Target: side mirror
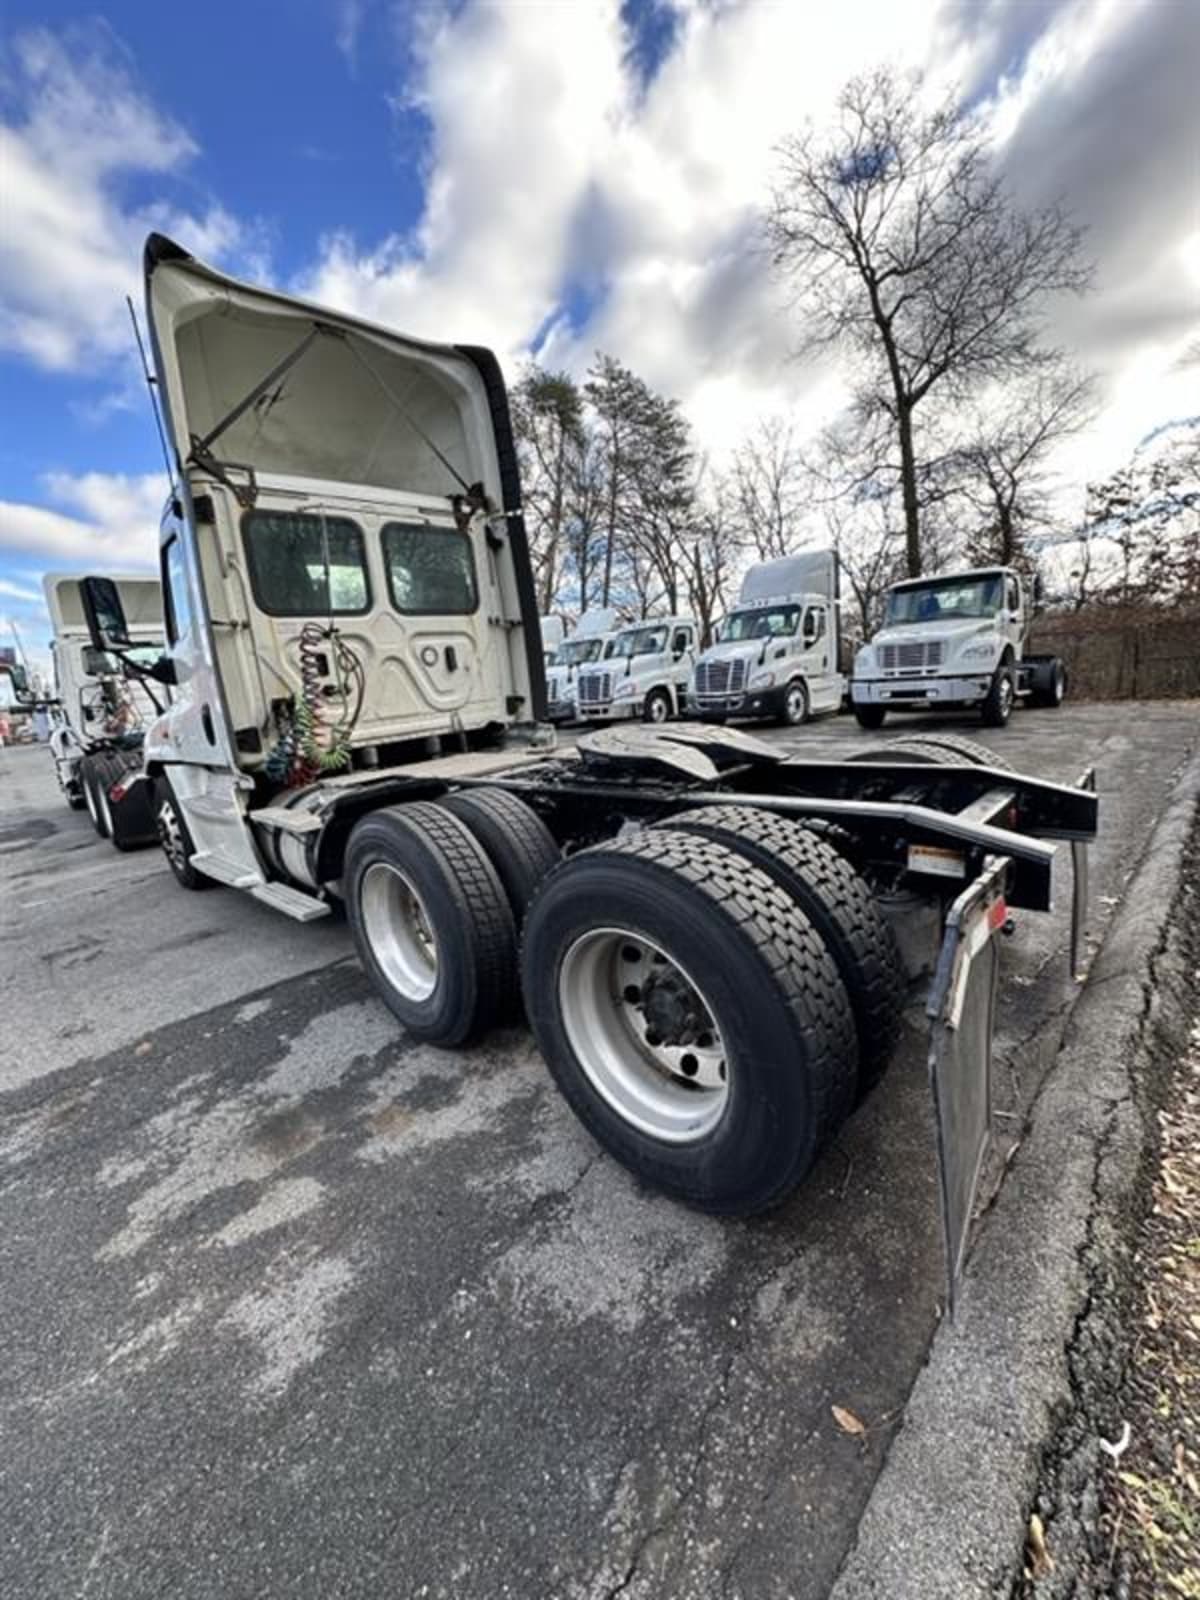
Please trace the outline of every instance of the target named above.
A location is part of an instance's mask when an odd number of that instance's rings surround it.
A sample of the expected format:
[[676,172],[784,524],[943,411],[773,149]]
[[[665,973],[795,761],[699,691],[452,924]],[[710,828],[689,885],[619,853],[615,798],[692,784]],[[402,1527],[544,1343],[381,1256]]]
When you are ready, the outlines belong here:
[[23,665],[13,663],[8,666],[7,672],[12,688],[14,700],[20,706],[31,706],[35,704],[36,698]]
[[133,642],[129,634],[118,586],[112,579],[100,577],[84,577],[80,583],[81,596],[92,645],[99,651],[120,650],[131,647]]
[[1033,599],[1035,606],[1041,606],[1044,602],[1044,586],[1042,578],[1040,574],[1035,574],[1033,581]]

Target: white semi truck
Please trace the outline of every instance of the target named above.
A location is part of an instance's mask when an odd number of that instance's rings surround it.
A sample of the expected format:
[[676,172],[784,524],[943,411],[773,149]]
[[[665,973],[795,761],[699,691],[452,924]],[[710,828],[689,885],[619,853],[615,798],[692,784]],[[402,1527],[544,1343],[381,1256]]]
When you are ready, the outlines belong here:
[[[953,1283],[986,1121],[997,939],[1012,907],[1049,908],[1053,836],[1082,854],[1096,827],[1096,794],[995,768],[978,750],[949,740],[892,745],[864,760],[803,759],[726,728],[606,726],[559,755],[547,739],[541,642],[504,381],[488,351],[423,342],[224,277],[155,235],[145,251],[153,355],[177,472],[160,537],[172,702],[146,733],[144,773],[170,868],[187,890],[225,883],[294,918],[310,919],[343,902],[363,968],[379,995],[413,1036],[458,1047],[524,1008],[550,1072],[576,1114],[613,1157],[663,1191],[714,1213],[748,1214],[783,1200],[886,1065],[899,1030],[916,906],[944,930],[930,1005],[941,1194]],[[83,585],[95,646],[122,653],[131,643],[117,585],[99,578]],[[681,655],[695,626],[682,618],[641,626]]]
[[559,646],[546,670],[547,718],[553,725],[574,722],[579,717],[577,680],[580,669],[587,665],[609,660],[615,640],[616,610],[611,607],[582,613],[576,631]]
[[699,629],[694,618],[682,615],[659,618],[648,618],[617,631],[605,660],[581,668],[577,677],[578,712],[585,722],[608,722],[639,719],[658,725],[679,716],[685,703],[687,686],[696,655]]
[[840,670],[837,561],[832,550],[794,554],[752,566],[744,576],[737,606],[721,623],[718,640],[697,658],[686,695],[688,712],[707,721],[721,721],[729,717],[769,718],[790,726],[802,725],[811,715],[840,710],[846,684]]
[[1019,701],[1054,708],[1061,705],[1067,690],[1066,665],[1057,657],[1030,654],[1026,647],[1038,600],[1037,587],[1015,569],[1001,566],[965,570],[897,583],[887,590],[882,627],[856,655],[851,682],[852,709],[860,725],[871,730],[881,727],[889,711],[975,711],[986,725],[1003,727]]
[[127,794],[122,780],[141,766],[141,749],[147,722],[162,711],[165,697],[146,682],[145,668],[161,654],[164,636],[161,595],[157,580],[127,576],[109,578],[120,598],[130,642],[120,658],[93,645],[77,574],[47,574],[42,584],[52,629],[55,699],[44,703],[50,713],[49,745],[61,791],[72,809],[87,809],[97,833],[123,851],[154,842],[157,834],[145,790],[137,786]]

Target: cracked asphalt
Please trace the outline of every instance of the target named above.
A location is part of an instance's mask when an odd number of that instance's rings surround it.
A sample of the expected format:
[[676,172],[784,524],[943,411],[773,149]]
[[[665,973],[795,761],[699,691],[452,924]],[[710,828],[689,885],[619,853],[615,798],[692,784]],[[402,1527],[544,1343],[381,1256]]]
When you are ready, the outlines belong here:
[[[0,1592],[21,1597],[429,1596],[458,1600],[825,1596],[837,1575],[938,1321],[943,1285],[919,991],[893,1068],[787,1208],[751,1225],[700,1217],[645,1191],[594,1147],[556,1095],[524,1031],[511,1030],[466,1053],[411,1042],[366,988],[341,924],[294,925],[231,891],[184,895],[154,852],[119,857],[58,799],[45,750],[0,750],[0,1006]],[[1020,767],[1066,780],[1097,764],[1103,829],[1092,866],[1093,938],[1113,914],[1199,731],[1194,704],[1020,712],[1005,733],[983,735]],[[1025,916],[1005,948],[996,1073],[997,1177],[1079,992],[1066,973],[1067,874],[1052,917]],[[840,718],[788,739],[829,749],[861,738]],[[863,1419],[863,1439],[839,1430],[831,1405]]]

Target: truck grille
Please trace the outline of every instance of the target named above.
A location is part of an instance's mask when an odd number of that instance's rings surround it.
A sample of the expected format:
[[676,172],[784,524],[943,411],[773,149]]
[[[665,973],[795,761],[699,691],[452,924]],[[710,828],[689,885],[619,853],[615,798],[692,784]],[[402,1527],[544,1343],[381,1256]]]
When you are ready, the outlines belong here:
[[745,685],[747,662],[743,657],[731,660],[700,661],[695,668],[696,692],[698,696],[722,696],[741,692]]
[[612,687],[612,673],[582,674],[577,682],[580,705],[594,705],[607,703],[611,699]]
[[880,664],[883,671],[901,673],[920,673],[934,671],[943,664],[945,646],[942,640],[886,644],[880,645]]

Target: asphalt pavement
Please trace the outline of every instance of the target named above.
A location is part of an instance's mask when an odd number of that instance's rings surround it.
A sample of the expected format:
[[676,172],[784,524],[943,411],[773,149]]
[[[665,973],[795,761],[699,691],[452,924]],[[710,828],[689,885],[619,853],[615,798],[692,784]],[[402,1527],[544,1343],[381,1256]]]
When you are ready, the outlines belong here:
[[[893,1067],[785,1209],[753,1224],[699,1217],[647,1191],[600,1153],[564,1107],[523,1030],[509,1031],[468,1052],[444,1052],[408,1040],[362,979],[340,922],[297,925],[229,890],[184,894],[155,851],[119,856],[59,799],[45,749],[0,750],[0,1536],[0,1592],[21,1597],[429,1596],[457,1600],[824,1596],[836,1578],[937,1325],[944,1288],[919,994]],[[1021,711],[1001,734],[960,727],[1034,773],[1067,780],[1097,765],[1103,830],[1092,861],[1093,939],[1113,914],[1200,731],[1194,704]],[[1005,950],[995,1083],[1000,1124],[1023,1119],[1080,988],[1066,973],[1067,873],[1052,916],[1023,915]],[[866,740],[838,718],[781,738],[822,751]],[[833,1405],[863,1420],[863,1436],[839,1428]]]

